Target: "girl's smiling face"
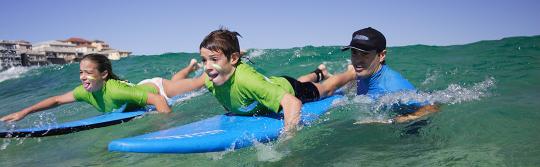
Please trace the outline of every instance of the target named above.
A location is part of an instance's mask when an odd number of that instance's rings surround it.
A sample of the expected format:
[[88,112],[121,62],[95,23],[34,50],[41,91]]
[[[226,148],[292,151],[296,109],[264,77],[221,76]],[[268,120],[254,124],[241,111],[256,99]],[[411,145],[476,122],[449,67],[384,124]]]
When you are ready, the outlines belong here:
[[84,89],[90,92],[94,92],[101,89],[102,88],[108,73],[107,71],[99,72],[97,64],[89,60],[84,59],[80,63],[80,79]]

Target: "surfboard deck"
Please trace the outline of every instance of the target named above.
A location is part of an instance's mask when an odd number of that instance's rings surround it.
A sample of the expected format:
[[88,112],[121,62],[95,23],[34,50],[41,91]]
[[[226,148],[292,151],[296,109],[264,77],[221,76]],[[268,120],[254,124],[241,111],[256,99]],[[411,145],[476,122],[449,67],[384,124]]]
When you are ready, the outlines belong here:
[[[216,116],[199,121],[177,127],[128,138],[118,139],[110,142],[108,147],[109,151],[124,152],[153,153],[198,153],[222,151],[232,149],[237,149],[253,145],[255,141],[264,143],[274,140],[278,138],[284,125],[282,115],[277,114],[261,116],[242,116],[227,114]],[[303,104],[300,124],[309,125],[319,118],[320,115],[325,113],[332,105],[333,101],[344,97],[341,95],[334,95],[319,101]]]
[[[124,108],[116,109],[111,112],[96,116],[79,120],[56,124],[52,124],[44,126],[28,128],[18,129],[12,129],[0,132],[0,138],[7,138],[30,137],[41,137],[59,135],[67,134],[87,130],[114,125],[126,122],[143,115],[149,110],[156,108],[152,106],[148,106],[147,108],[143,108],[132,111],[123,112]],[[185,97],[185,95],[179,95],[172,98],[168,101],[168,104],[171,105],[176,101],[181,99]]]
[[137,111],[127,112],[113,112],[93,117],[80,120],[74,121],[58,124],[54,124],[42,127],[27,128],[21,129],[11,130],[0,132],[0,138],[6,138],[29,137],[41,137],[59,135],[77,132],[91,129],[114,125],[129,121],[134,118],[143,115],[147,110],[142,109]]

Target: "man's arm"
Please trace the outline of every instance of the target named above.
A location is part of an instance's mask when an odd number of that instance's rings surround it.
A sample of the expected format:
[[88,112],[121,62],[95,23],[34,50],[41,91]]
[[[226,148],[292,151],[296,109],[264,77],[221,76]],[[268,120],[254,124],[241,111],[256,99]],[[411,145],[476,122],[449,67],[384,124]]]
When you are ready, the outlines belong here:
[[436,105],[427,105],[419,108],[419,109],[412,113],[404,115],[397,116],[395,119],[395,120],[397,123],[401,123],[409,121],[420,118],[421,117],[427,115],[431,113],[434,113],[439,111],[439,107]]

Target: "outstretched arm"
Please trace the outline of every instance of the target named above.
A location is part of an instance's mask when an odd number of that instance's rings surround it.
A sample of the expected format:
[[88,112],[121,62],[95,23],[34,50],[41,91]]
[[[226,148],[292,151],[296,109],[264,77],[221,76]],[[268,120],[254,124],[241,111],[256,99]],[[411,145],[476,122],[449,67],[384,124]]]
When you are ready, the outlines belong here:
[[286,93],[280,102],[280,104],[283,108],[284,114],[284,123],[285,121],[284,131],[283,135],[288,136],[293,135],[300,120],[300,115],[301,111],[302,103],[299,99],[292,95],[288,93]]
[[416,111],[412,113],[404,115],[397,116],[395,119],[395,120],[397,123],[401,123],[409,121],[420,118],[421,117],[427,115],[431,113],[437,112],[439,111],[439,107],[436,105],[428,105],[420,107],[417,111]]
[[23,118],[27,115],[31,113],[40,111],[55,107],[64,104],[74,102],[75,100],[72,90],[62,95],[50,97],[37,103],[34,105],[26,108],[18,112],[16,112],[0,118],[0,121],[5,121],[10,122],[17,121]]
[[204,72],[201,76],[194,78],[185,79],[173,80],[168,80],[164,79],[163,81],[164,89],[168,97],[173,97],[180,94],[187,93],[187,92],[202,88],[204,86],[204,82],[207,76]]
[[191,59],[190,63],[184,68],[176,73],[171,79],[171,81],[178,81],[184,79],[186,79],[189,74],[190,73],[200,68],[198,64],[196,59]]

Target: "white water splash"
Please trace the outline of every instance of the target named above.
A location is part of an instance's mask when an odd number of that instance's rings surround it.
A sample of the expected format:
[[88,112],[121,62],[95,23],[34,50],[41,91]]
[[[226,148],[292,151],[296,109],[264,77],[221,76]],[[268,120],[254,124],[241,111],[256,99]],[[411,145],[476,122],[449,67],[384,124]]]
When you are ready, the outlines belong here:
[[424,86],[430,84],[434,82],[439,78],[440,74],[440,72],[435,70],[435,71],[428,72],[426,75],[426,79],[420,84]]
[[259,161],[266,162],[276,162],[280,160],[288,154],[288,152],[286,151],[282,151],[278,150],[278,145],[281,143],[277,142],[262,143],[255,141],[254,142],[254,148],[256,149],[258,162]]
[[[367,96],[363,95],[354,97],[348,104],[353,104],[357,107],[362,107],[357,110],[364,112],[363,115],[357,118],[357,123],[373,123],[371,122],[387,123],[391,116],[389,109],[396,105],[405,104],[408,102],[416,102],[432,104],[448,104],[450,105],[479,100],[490,95],[490,91],[495,85],[495,80],[492,76],[483,81],[476,83],[469,87],[456,84],[450,84],[446,89],[430,92],[416,92],[412,91],[402,92],[398,92],[384,95],[375,100],[373,100]],[[371,113],[366,113],[367,111]]]
[[208,92],[208,90],[203,88],[198,90],[188,92],[178,96],[182,96],[172,101],[171,100],[172,105],[178,104],[187,100],[191,99],[191,98],[199,96],[204,94],[204,93]]
[[255,58],[259,57],[267,52],[264,51],[266,50],[260,49],[250,49],[249,52],[250,53],[246,56],[249,58]]
[[[293,56],[296,58],[297,58],[301,57],[303,48],[298,48],[300,49],[294,50]],[[289,61],[290,63],[290,60]]]
[[24,67],[19,66],[15,67],[12,67],[4,71],[0,72],[0,82],[2,82],[6,80],[15,79],[21,77],[25,73],[32,69],[37,68],[35,67]]
[[[41,112],[37,114],[38,118],[31,122],[32,126],[30,127],[41,128],[51,128],[57,126],[56,116],[53,113],[49,112]],[[24,142],[29,136],[14,136],[8,135],[7,137],[2,140],[2,144],[0,146],[0,150],[4,150],[5,149],[15,140],[17,145],[23,144]],[[23,121],[7,123],[2,123],[2,127],[3,126],[0,130],[4,131],[5,132],[12,132],[15,130],[21,128],[16,125],[19,123],[25,124],[25,123],[24,119]],[[38,142],[42,141],[40,140],[42,139],[38,138]]]
[[[11,137],[12,137],[11,135],[7,135],[6,138],[3,139],[2,144],[0,147],[0,150],[2,150],[6,149],[9,144],[10,144],[12,140]],[[16,124],[14,123],[3,123],[2,121],[3,126],[2,130],[7,131],[12,131],[16,128]]]

